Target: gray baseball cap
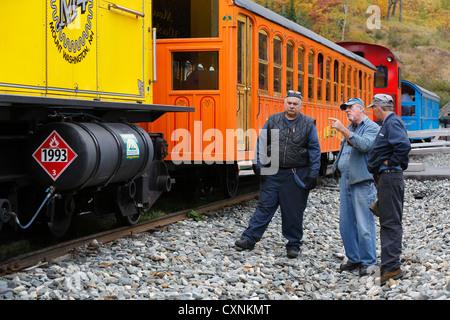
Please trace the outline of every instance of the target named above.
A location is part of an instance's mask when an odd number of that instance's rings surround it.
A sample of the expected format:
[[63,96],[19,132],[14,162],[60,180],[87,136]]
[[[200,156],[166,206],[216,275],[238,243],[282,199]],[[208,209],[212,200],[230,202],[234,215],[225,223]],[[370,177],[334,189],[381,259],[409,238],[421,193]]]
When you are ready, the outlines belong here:
[[376,94],[373,98],[372,104],[371,104],[366,108],[374,107],[372,106],[377,105],[383,107],[393,107],[394,104],[392,96],[385,94]]

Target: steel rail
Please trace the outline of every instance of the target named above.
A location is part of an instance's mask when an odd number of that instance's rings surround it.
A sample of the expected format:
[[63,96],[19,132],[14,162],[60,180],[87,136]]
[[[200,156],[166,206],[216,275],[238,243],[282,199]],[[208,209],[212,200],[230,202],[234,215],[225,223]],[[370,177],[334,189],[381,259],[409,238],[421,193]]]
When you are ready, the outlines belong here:
[[129,236],[156,229],[188,218],[188,213],[193,210],[198,214],[201,215],[229,206],[235,205],[250,200],[255,199],[260,193],[256,191],[229,199],[219,201],[192,209],[188,209],[168,214],[163,216],[138,223],[132,226],[121,227],[110,230],[97,233],[61,243],[35,251],[23,254],[9,259],[0,263],[0,275],[17,272],[33,266],[40,265],[62,256],[72,253],[78,248],[84,245],[89,244],[96,240],[99,242],[104,243]]

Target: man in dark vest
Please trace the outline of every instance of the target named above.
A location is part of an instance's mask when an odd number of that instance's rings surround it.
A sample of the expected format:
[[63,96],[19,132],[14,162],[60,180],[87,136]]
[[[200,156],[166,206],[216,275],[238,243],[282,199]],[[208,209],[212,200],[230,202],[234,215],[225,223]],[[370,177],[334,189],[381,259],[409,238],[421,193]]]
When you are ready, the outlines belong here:
[[309,192],[316,187],[320,166],[321,151],[314,119],[300,113],[302,102],[302,95],[296,91],[289,91],[285,100],[285,111],[280,113],[270,115],[259,135],[254,167],[255,174],[261,175],[260,194],[260,199],[254,215],[250,219],[248,228],[244,231],[240,239],[235,242],[237,248],[252,250],[257,242],[261,239],[276,210],[280,205],[282,218],[282,235],[289,241],[286,245],[288,258],[296,258],[300,250],[303,231],[303,213],[306,207]]

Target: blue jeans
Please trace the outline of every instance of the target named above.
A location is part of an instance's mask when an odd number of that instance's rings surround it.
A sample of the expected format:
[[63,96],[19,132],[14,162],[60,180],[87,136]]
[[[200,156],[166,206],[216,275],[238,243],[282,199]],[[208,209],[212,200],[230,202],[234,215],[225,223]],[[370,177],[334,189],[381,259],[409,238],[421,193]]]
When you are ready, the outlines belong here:
[[376,264],[377,259],[376,248],[376,235],[375,222],[373,214],[368,208],[376,200],[376,189],[373,181],[365,181],[347,186],[347,176],[343,172],[340,182],[340,231],[346,254],[350,262],[356,263],[360,262],[367,266]]

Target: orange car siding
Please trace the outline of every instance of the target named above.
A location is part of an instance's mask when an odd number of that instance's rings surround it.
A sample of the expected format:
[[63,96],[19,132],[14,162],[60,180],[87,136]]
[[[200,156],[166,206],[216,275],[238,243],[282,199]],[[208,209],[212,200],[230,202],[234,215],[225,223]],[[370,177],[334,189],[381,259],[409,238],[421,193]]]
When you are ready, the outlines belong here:
[[[258,134],[270,114],[284,111],[284,98],[286,94],[286,46],[289,41],[294,44],[294,81],[292,87],[297,88],[297,51],[300,44],[305,48],[304,76],[307,80],[308,51],[313,50],[315,54],[314,67],[317,71],[317,56],[320,52],[324,57],[324,63],[329,57],[332,67],[336,59],[339,63],[339,74],[342,63],[356,69],[373,80],[374,70],[342,55],[325,46],[243,9],[227,1],[220,1],[219,17],[231,16],[231,19],[219,19],[219,38],[187,39],[166,39],[157,41],[158,80],[154,88],[154,104],[180,105],[194,107],[196,112],[180,114],[166,114],[152,124],[142,125],[150,132],[163,132],[169,144],[169,160],[175,158],[174,147],[182,141],[177,141],[176,129],[186,129],[190,134],[188,145],[178,156],[198,162],[211,160],[234,161],[253,159],[257,135],[251,136],[249,151],[239,153],[236,148],[236,137],[226,139],[226,129],[233,131],[237,129],[236,113],[238,96],[237,91],[237,24],[239,15],[248,17],[252,24],[252,77],[251,93],[252,101],[250,113],[252,129]],[[175,91],[171,89],[171,53],[178,51],[210,51],[219,50],[219,90],[205,91]],[[329,117],[339,118],[347,126],[346,114],[340,110],[341,98],[338,98],[338,103],[326,102],[324,98],[318,102],[316,92],[313,99],[308,99],[308,86],[304,85],[302,92],[304,98],[301,112],[315,119],[322,153],[338,151],[342,135],[331,129]],[[269,80],[269,91],[258,90],[258,36],[261,29],[269,35],[269,66],[268,78],[273,80],[273,55],[272,48],[274,36],[278,36],[282,40],[283,54],[283,69],[282,94],[275,93]],[[215,145],[214,139],[206,140],[204,135],[210,129],[216,129],[224,136],[224,146]],[[371,101],[372,81],[366,80],[360,97],[367,104]],[[330,101],[334,94],[334,69],[330,67],[330,80],[331,86]],[[341,97],[341,83],[338,82],[338,97]],[[350,98],[345,91],[342,102]],[[350,83],[353,94],[353,75]],[[315,80],[317,86],[317,72]]]

